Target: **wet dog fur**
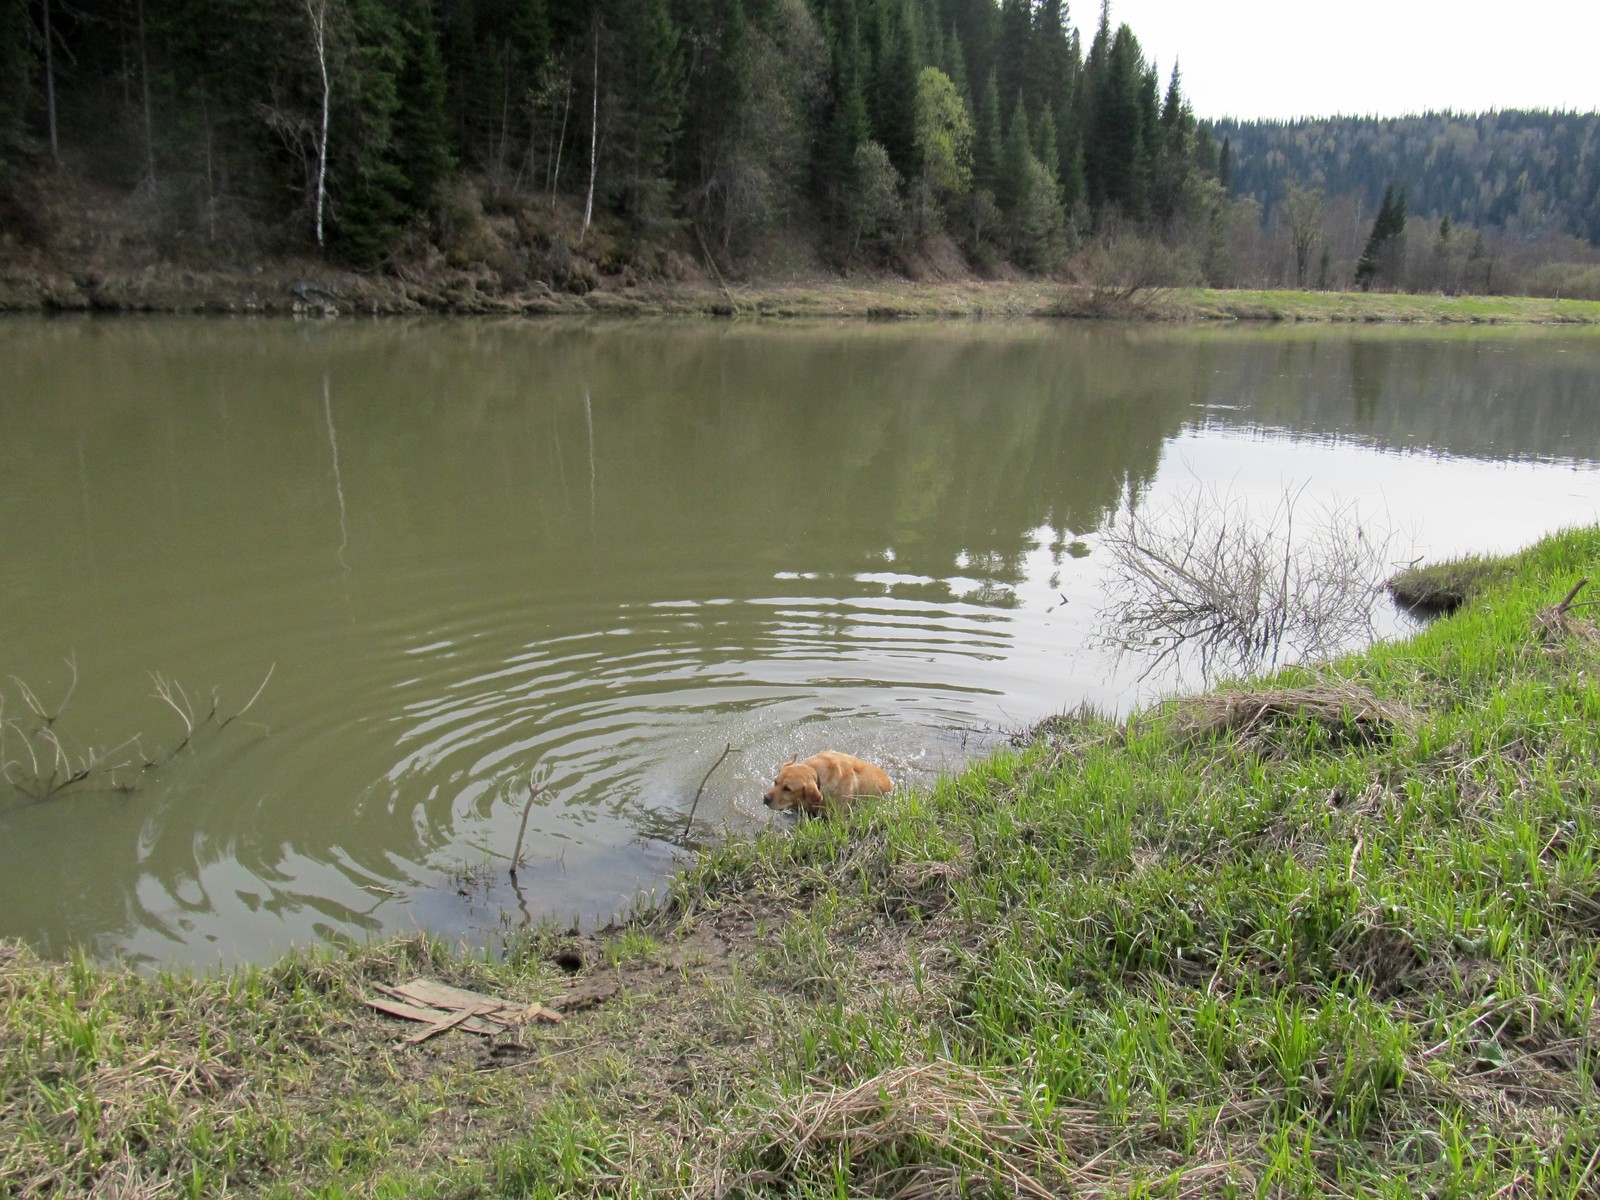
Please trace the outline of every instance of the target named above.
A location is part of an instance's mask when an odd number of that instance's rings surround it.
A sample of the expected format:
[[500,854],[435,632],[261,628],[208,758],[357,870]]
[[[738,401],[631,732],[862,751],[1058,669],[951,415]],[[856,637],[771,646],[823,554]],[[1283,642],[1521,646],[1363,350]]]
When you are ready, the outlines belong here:
[[882,769],[855,756],[835,751],[824,751],[800,761],[792,759],[780,769],[771,788],[762,797],[763,804],[775,811],[797,810],[801,815],[817,815],[844,811],[863,797],[881,797],[893,791],[893,783]]

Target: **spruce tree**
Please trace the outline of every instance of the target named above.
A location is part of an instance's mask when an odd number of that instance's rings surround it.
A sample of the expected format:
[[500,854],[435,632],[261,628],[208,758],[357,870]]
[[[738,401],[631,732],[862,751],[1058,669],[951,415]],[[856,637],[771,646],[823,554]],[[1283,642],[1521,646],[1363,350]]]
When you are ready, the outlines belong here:
[[[671,184],[666,171],[668,157],[681,131],[686,101],[680,37],[665,0],[630,0],[616,8],[617,70],[611,89],[615,105],[613,146],[617,178],[612,183],[623,213],[646,229],[664,220],[670,212]],[[722,83],[731,93],[718,98],[721,103],[738,103],[737,84]]]
[[36,62],[33,50],[34,40],[27,5],[21,0],[0,0],[0,185],[7,181],[7,164],[19,160],[32,141],[27,135],[27,116],[34,99]]
[[1032,176],[1033,155],[1028,117],[1023,97],[1019,93],[1009,124],[1004,143],[996,199],[1002,212],[1009,216],[1013,216],[1025,198]]
[[973,170],[975,186],[996,192],[999,186],[1003,149],[999,112],[998,88],[995,73],[990,71],[979,94],[974,117]]
[[1406,202],[1404,190],[1397,194],[1391,183],[1386,188],[1381,206],[1355,272],[1356,283],[1365,291],[1370,290],[1375,282],[1395,280],[1403,253],[1406,219]]
[[1150,87],[1141,50],[1131,30],[1125,24],[1118,29],[1107,52],[1103,79],[1098,81],[1093,109],[1093,120],[1086,139],[1086,162],[1091,205],[1115,208],[1134,220],[1143,219],[1148,199],[1149,173],[1147,134],[1155,132],[1146,126]]
[[1033,136],[1033,146],[1035,157],[1048,171],[1052,178],[1060,179],[1060,148],[1054,116],[1051,110],[1046,108],[1042,113]]
[[421,213],[434,203],[437,188],[454,168],[445,107],[446,83],[443,62],[428,0],[390,0],[399,22],[398,43],[401,57],[395,81],[400,100],[394,116],[392,158],[405,181],[400,198],[408,213]]

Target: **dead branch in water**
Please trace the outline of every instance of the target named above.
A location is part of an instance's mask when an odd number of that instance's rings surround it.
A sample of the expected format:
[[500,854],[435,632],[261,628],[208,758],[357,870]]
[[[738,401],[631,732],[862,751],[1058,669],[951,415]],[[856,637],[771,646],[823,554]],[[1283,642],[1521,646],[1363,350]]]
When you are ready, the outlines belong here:
[[1209,489],[1176,499],[1170,506],[1146,512],[1130,509],[1104,536],[1114,566],[1103,616],[1104,638],[1121,649],[1152,653],[1146,675],[1168,665],[1188,651],[1195,654],[1205,677],[1232,670],[1253,670],[1334,652],[1371,631],[1374,604],[1385,588],[1391,534],[1372,535],[1350,505],[1328,507],[1309,523],[1299,518],[1304,488],[1284,492],[1272,509],[1259,516],[1243,501]]
[[534,802],[548,787],[547,780],[539,778],[539,768],[535,767],[530,773],[528,784],[528,796],[524,806],[518,833],[510,861],[509,874],[512,884],[516,885],[518,868],[522,861],[522,850],[526,829]]
[[697,790],[686,820],[683,833],[683,838],[687,839],[699,803],[704,790],[712,775],[727,757],[734,753],[742,752],[734,749],[729,742],[703,778]]
[[36,691],[22,679],[11,675],[16,692],[32,716],[8,717],[5,692],[0,691],[0,779],[31,802],[42,802],[73,786],[103,778],[112,790],[128,792],[137,785],[119,772],[137,771],[140,775],[166,765],[191,744],[198,732],[210,726],[220,731],[250,710],[264,691],[275,669],[274,664],[243,708],[222,716],[220,691],[214,689],[210,711],[200,718],[187,692],[175,679],[153,672],[154,697],[173,709],[185,729],[182,739],[155,757],[144,751],[143,736],[138,733],[111,747],[72,747],[57,726],[78,684],[78,670],[73,657],[66,660],[72,679],[60,702],[51,708],[41,702]]

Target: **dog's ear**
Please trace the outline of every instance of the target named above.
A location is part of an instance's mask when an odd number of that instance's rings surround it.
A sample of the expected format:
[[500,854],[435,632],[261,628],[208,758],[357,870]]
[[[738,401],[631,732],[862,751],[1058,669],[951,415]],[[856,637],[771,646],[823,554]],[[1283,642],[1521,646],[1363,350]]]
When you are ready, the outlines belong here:
[[790,759],[785,762],[784,766],[792,765],[797,762],[797,755],[791,755]]
[[823,794],[815,780],[802,784],[801,794],[804,805],[812,808],[821,809],[824,804]]

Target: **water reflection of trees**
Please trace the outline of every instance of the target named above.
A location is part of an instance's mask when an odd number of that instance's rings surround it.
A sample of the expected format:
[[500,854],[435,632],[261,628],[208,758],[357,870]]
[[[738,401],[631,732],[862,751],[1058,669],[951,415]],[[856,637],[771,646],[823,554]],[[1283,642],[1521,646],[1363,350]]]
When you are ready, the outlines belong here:
[[1255,423],[1291,430],[1298,436],[1344,437],[1389,449],[1498,460],[1567,458],[1591,462],[1600,454],[1600,339],[1589,330],[1558,334],[1525,330],[1500,334],[1376,329],[1353,331],[1319,331],[1276,338],[1221,336],[1202,339],[1192,362],[1205,375],[1207,400],[1234,409],[1215,418],[1224,424]]
[[[1165,444],[1203,404],[1235,406],[1209,421],[1257,421],[1448,452],[1546,455],[1555,443],[1595,457],[1596,342],[1574,341],[1564,357],[1511,340],[1482,347],[1350,337],[1269,340],[1040,326],[746,328],[702,325],[342,324],[330,327],[129,321],[115,326],[65,323],[13,341],[0,450],[0,559],[8,573],[0,613],[6,627],[92,629],[107,646],[138,645],[125,661],[84,662],[108,696],[87,735],[110,741],[143,697],[143,670],[160,666],[196,684],[247,687],[274,661],[279,736],[298,739],[314,766],[273,764],[270,744],[231,742],[216,770],[260,782],[256,802],[219,804],[202,790],[129,798],[79,797],[52,813],[0,813],[0,865],[11,878],[62,878],[63,924],[108,934],[160,925],[153,908],[210,905],[223,880],[242,903],[360,929],[359,883],[400,879],[455,837],[464,794],[480,808],[496,799],[482,745],[509,730],[532,745],[587,700],[628,694],[628,677],[594,673],[596,654],[708,669],[785,649],[780,594],[815,599],[816,639],[846,641],[859,617],[826,605],[869,572],[901,577],[900,592],[952,601],[955,576],[974,582],[994,606],[1018,583],[1041,526],[1059,554],[1154,477]],[[375,781],[372,760],[342,754],[350,738],[412,750],[428,722],[455,724],[435,755]],[[7,636],[3,669],[29,675],[73,646]],[[474,644],[472,661],[401,662],[422,636]],[[302,878],[308,861],[351,882],[342,903]],[[641,617],[662,600],[733,604]],[[618,812],[634,804],[619,774]]]

